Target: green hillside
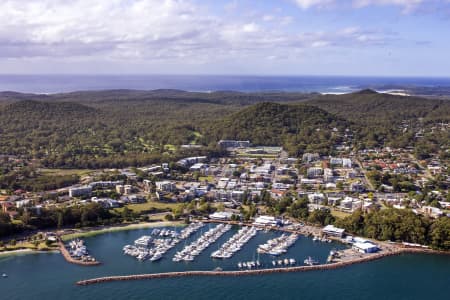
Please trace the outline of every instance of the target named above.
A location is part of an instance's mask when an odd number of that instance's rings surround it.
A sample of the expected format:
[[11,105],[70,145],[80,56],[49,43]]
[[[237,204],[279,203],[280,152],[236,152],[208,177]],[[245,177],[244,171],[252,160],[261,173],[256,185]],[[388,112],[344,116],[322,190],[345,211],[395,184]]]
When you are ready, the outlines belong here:
[[252,143],[258,145],[283,145],[293,154],[299,154],[306,150],[310,151],[317,150],[321,152],[327,152],[330,147],[330,142],[338,138],[332,135],[332,129],[335,127],[342,129],[349,125],[346,121],[318,108],[301,104],[293,104],[289,105],[285,104],[269,103],[265,102],[248,107],[240,111],[215,122],[209,133],[211,139],[215,140],[226,139],[251,140]]

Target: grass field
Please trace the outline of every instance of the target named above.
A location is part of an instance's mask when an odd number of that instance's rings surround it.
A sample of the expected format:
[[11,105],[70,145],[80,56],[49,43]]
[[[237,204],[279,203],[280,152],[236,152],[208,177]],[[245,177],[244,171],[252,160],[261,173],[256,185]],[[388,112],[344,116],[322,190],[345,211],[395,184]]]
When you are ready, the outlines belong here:
[[89,174],[94,170],[84,169],[47,169],[43,168],[38,170],[44,175],[58,176],[58,175],[62,176],[67,175],[73,175],[84,176]]
[[[152,201],[149,201],[149,202],[137,204],[131,204],[127,205],[127,207],[135,212],[139,213],[143,211],[148,211],[154,209],[152,208],[160,209],[164,209],[171,210],[179,207],[183,204],[179,203],[168,203]],[[121,212],[124,208],[120,208],[115,210]]]
[[345,212],[339,211],[335,209],[332,209],[331,212],[332,215],[337,218],[344,218],[350,215],[350,214]]
[[258,158],[261,158],[274,159],[278,157],[278,155],[274,154],[252,154],[242,153],[238,153],[237,156],[240,157]]

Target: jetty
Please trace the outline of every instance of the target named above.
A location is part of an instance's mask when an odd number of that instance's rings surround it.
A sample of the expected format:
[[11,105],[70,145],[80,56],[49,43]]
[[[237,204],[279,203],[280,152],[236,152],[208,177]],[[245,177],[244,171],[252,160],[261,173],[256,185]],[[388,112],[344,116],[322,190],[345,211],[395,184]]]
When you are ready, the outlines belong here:
[[258,246],[257,252],[260,253],[269,254],[275,256],[277,256],[287,252],[287,248],[288,248],[294,244],[298,237],[297,234],[292,233],[292,234],[288,236],[283,233],[282,236],[272,239],[268,241],[264,244]]
[[232,257],[234,253],[240,250],[252,237],[256,236],[257,231],[255,227],[250,227],[244,226],[226,242],[220,247],[220,249],[212,253],[210,257],[217,258],[223,258],[223,259]]
[[60,251],[60,252],[66,261],[73,264],[84,266],[96,266],[102,264],[98,261],[86,261],[74,259],[70,254],[65,245],[59,237],[58,238],[58,244]]
[[205,233],[198,239],[190,244],[180,251],[176,253],[172,260],[175,262],[184,261],[193,261],[196,256],[197,256],[204,250],[212,244],[223,235],[223,234],[231,229],[231,225],[220,224]]
[[210,271],[191,271],[173,272],[146,274],[115,276],[102,277],[78,281],[75,285],[83,286],[109,282],[120,281],[141,280],[182,277],[205,276],[231,276],[229,277],[257,275],[283,273],[302,272],[324,270],[331,270],[345,267],[361,263],[380,259],[385,257],[411,253],[414,254],[439,254],[450,255],[450,252],[439,251],[435,250],[417,248],[397,247],[397,248],[384,251],[374,254],[370,254],[350,260],[326,264],[307,266],[296,266],[280,268],[262,269],[254,269],[238,271],[222,271],[218,270]]

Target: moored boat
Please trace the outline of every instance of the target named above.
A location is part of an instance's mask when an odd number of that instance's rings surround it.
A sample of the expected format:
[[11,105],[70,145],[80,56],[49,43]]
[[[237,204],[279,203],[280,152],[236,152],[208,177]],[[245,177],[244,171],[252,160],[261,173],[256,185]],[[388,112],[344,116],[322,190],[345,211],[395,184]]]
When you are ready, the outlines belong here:
[[310,256],[304,260],[304,264],[308,265],[310,266],[319,264],[319,261],[315,260]]

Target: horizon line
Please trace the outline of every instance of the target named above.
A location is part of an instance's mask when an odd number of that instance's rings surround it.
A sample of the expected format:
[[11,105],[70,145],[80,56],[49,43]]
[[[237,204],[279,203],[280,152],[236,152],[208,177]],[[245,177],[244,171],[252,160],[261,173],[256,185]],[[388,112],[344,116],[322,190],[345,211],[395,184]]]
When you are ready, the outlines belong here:
[[124,76],[122,77],[131,76],[151,76],[184,77],[188,76],[197,77],[259,77],[263,78],[274,77],[322,77],[345,78],[418,78],[422,79],[426,78],[443,79],[450,79],[450,75],[378,75],[353,75],[333,74],[329,75],[325,74],[218,74],[214,73],[206,74],[199,73],[185,74],[179,74],[173,73],[169,74],[159,73],[0,73],[0,77],[11,76],[84,76],[88,77],[101,76]]

